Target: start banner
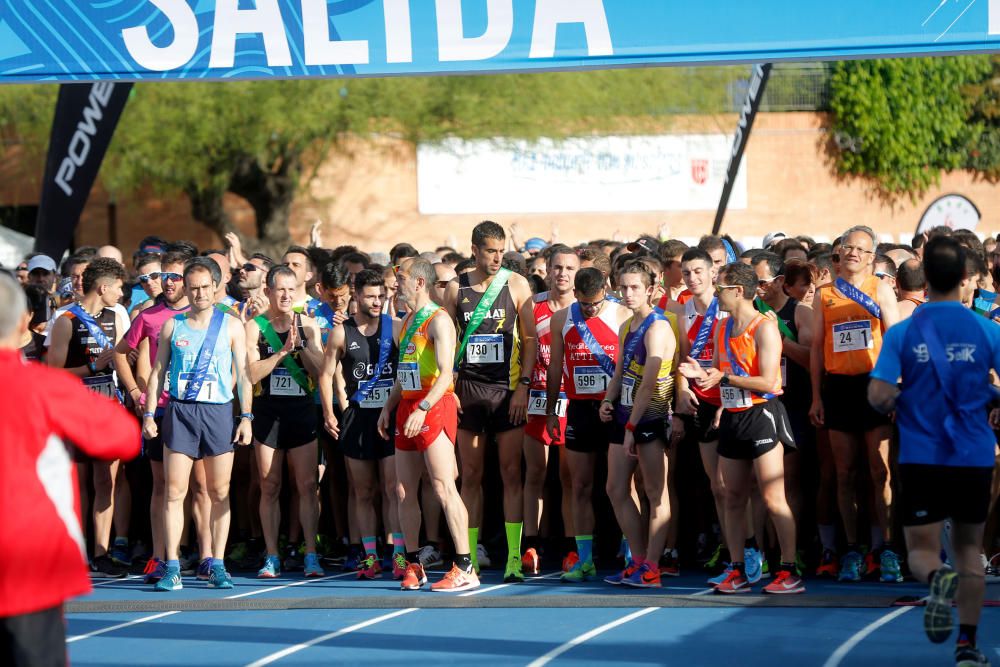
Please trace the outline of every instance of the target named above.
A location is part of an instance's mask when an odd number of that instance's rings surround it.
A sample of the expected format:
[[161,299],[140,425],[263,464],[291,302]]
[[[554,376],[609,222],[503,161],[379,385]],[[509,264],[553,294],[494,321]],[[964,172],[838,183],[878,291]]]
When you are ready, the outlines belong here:
[[8,0],[0,4],[0,82],[172,79],[245,79],[417,75],[619,67],[638,65],[759,62],[997,51],[1000,40],[1000,0],[841,0],[837,2],[803,2],[799,0],[703,0],[696,2],[661,0]]

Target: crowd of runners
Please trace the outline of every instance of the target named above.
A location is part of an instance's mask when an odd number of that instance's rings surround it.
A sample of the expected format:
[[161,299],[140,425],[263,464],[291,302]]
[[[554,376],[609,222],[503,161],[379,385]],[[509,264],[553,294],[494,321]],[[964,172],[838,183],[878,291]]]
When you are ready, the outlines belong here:
[[[726,236],[703,236],[695,245],[646,235],[629,244],[600,240],[573,246],[532,238],[521,244],[496,222],[476,225],[468,248],[418,248],[403,242],[384,252],[292,246],[280,257],[244,253],[237,236],[228,235],[225,249],[200,250],[186,242],[147,237],[127,259],[114,247],[79,249],[59,263],[44,255],[28,256],[13,273],[27,298],[26,331],[18,331],[20,357],[69,372],[94,394],[127,407],[142,426],[142,455],[130,461],[84,446],[73,450],[92,577],[125,577],[134,567],[156,591],[177,591],[195,576],[215,588],[232,588],[231,570],[251,570],[264,579],[295,571],[317,578],[336,566],[367,580],[393,577],[405,591],[425,587],[428,569],[451,561],[433,591],[465,591],[479,586],[478,572],[496,562],[508,584],[558,569],[565,585],[596,579],[598,566],[616,571],[603,581],[623,587],[659,588],[683,570],[700,570],[717,593],[803,594],[807,577],[898,583],[908,574],[931,585],[924,625],[933,642],[951,636],[953,598],[960,600],[957,664],[987,664],[975,644],[986,576],[996,576],[996,436],[1000,356],[999,246],[968,231],[937,228],[905,245],[881,243],[871,228],[853,226],[831,244],[773,232],[747,251]],[[0,286],[9,293],[14,278],[0,276]]]

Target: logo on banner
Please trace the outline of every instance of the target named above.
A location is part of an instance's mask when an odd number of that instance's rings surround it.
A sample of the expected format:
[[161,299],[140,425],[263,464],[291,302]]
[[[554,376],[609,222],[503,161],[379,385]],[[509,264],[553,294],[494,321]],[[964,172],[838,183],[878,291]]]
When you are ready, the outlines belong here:
[[100,82],[92,85],[88,105],[82,110],[82,120],[78,121],[77,128],[68,147],[67,154],[62,160],[55,177],[55,182],[68,197],[72,197],[74,192],[72,182],[78,168],[86,163],[91,151],[92,140],[98,133],[98,124],[104,120],[105,111],[110,101],[112,93],[115,87],[115,83]]
[[703,185],[707,182],[708,178],[709,161],[706,159],[691,159],[691,175],[694,182],[699,185]]

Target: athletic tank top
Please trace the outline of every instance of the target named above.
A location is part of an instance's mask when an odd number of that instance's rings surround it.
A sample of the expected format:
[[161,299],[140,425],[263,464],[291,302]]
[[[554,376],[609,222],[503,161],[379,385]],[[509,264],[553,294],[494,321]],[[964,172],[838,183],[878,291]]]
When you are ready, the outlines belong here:
[[[401,360],[397,369],[397,377],[402,387],[402,397],[411,400],[423,400],[440,374],[437,365],[437,360],[435,347],[428,334],[429,324],[437,317],[445,316],[443,308],[438,308],[414,333],[405,350],[400,352]],[[411,313],[402,321],[402,335],[406,334],[416,313]],[[453,393],[453,382],[446,391],[446,395]]]
[[[616,409],[616,418],[619,423],[624,423],[630,419],[635,395],[641,383],[648,355],[644,339],[636,342],[636,351],[628,367],[623,369],[622,386]],[[670,417],[674,394],[673,357],[661,361],[656,383],[650,402],[637,424],[665,418]],[[620,334],[619,349],[624,351],[639,332],[630,330],[635,316],[628,319],[623,327],[624,334]],[[664,315],[672,317],[672,312]]]
[[[538,344],[538,353],[532,376],[531,389],[546,391],[547,372],[551,359],[551,343],[552,339],[551,320],[553,313],[548,297],[549,292],[542,292],[534,296],[534,314]],[[560,391],[564,391],[564,381],[560,382]]]
[[[361,332],[353,316],[344,322],[345,348],[342,365],[347,397],[353,397],[361,385],[373,377],[379,359],[380,339],[382,332],[382,320],[380,316],[378,326],[372,336],[366,336]],[[352,400],[350,404],[361,407],[381,410],[396,378],[395,368],[399,357],[397,344],[389,331],[391,344],[389,355],[380,375],[380,380],[373,385],[364,401],[360,404]]]
[[[684,304],[684,319],[683,323],[689,344],[693,345],[697,337],[704,319],[704,315],[698,313],[695,307],[695,301],[692,299]],[[704,369],[712,366],[716,335],[720,324],[729,314],[717,308],[716,316],[707,341],[699,355],[695,358]],[[718,385],[705,391],[692,381],[689,385],[699,401],[705,401],[712,405],[717,406],[721,405],[720,392]]]
[[[567,315],[562,334],[564,342],[563,386],[568,398],[572,400],[603,400],[611,377],[604,373],[600,366],[574,325],[570,310]],[[597,316],[585,320],[587,326],[598,343],[613,363],[617,361],[619,349],[617,309],[607,302]]]
[[[106,348],[102,348],[91,335],[86,325],[72,311],[65,311],[60,317],[68,318],[72,327],[72,331],[68,346],[64,368],[73,368],[83,366],[95,361]],[[115,311],[109,308],[104,308],[94,319],[111,342],[114,344],[116,333],[116,316]],[[110,365],[106,368],[97,372],[96,376],[112,375],[114,369]]]
[[[169,372],[169,389],[172,400],[184,400],[187,384],[192,378],[199,353],[208,329],[195,329],[190,326],[186,314],[173,317],[174,330],[170,340],[171,350],[171,358]],[[233,378],[232,351],[228,334],[228,316],[224,316],[204,380],[197,397],[197,402],[202,403],[224,404],[233,401]]]
[[[756,343],[754,339],[755,332],[766,317],[758,314],[742,333],[733,335],[729,340],[730,349],[737,364],[745,371],[747,376],[755,377],[761,375]],[[759,394],[730,386],[723,388],[722,404],[725,409],[735,412],[743,411],[757,404],[764,403],[768,400]],[[726,334],[726,326],[719,326],[716,335],[716,344],[719,350],[720,370],[731,375],[736,375],[726,353],[723,338]],[[780,374],[770,392],[779,396],[782,392]]]
[[[783,389],[782,400],[786,406],[801,406],[807,409],[811,402],[811,390],[810,371],[808,367],[801,366],[789,357],[782,356],[782,385]],[[789,298],[784,307],[775,314],[782,320],[797,339],[799,334],[795,320],[795,313],[799,302],[793,298]]]
[[[517,310],[508,284],[503,287],[480,325],[469,339],[469,343],[459,363],[459,372],[462,377],[489,384],[504,386],[509,389],[515,389],[520,376],[519,349],[520,343],[517,322]],[[458,325],[457,342],[460,346],[472,314],[481,300],[484,293],[475,291],[469,284],[468,273],[459,276],[459,286],[457,310]]]
[[[858,375],[868,373],[873,369],[882,345],[881,321],[875,318],[863,307],[844,295],[831,284],[819,288],[816,298],[822,309],[825,330],[824,355],[824,366],[828,373],[843,375]],[[878,304],[877,293],[879,278],[869,275],[862,284],[861,290]]]
[[[254,387],[254,400],[259,401],[273,401],[283,403],[290,401],[301,400],[311,403],[313,399],[312,392],[308,392],[295,381],[290,372],[285,366],[285,362],[281,361],[275,367],[271,374],[261,379]],[[301,351],[307,343],[307,338],[298,313],[294,315],[294,324],[298,329],[300,345],[290,356],[305,373],[305,368],[301,359]],[[258,353],[262,360],[271,357],[279,351],[272,348],[265,338],[263,332],[259,332],[257,341]],[[287,340],[289,332],[282,332],[274,331],[283,346]]]

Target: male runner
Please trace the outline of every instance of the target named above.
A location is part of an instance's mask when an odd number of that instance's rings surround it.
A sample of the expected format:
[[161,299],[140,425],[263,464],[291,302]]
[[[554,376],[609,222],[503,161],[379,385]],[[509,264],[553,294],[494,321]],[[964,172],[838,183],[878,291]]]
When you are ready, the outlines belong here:
[[454,441],[457,428],[457,411],[452,378],[456,335],[454,326],[444,309],[431,301],[429,290],[436,277],[433,266],[420,257],[403,259],[397,274],[399,293],[411,311],[399,329],[397,374],[395,384],[378,420],[379,435],[388,441],[395,411],[395,458],[399,503],[399,518],[405,543],[408,564],[401,585],[402,590],[417,590],[428,580],[418,556],[421,513],[417,496],[422,472],[426,470],[441,504],[457,552],[451,569],[444,578],[431,586],[431,591],[456,592],[478,588],[479,580],[472,563],[469,538],[468,513],[455,484],[458,473]]
[[319,307],[321,302],[317,299],[310,297],[307,290],[307,285],[313,280],[316,270],[308,250],[301,246],[292,246],[288,248],[282,258],[282,263],[292,269],[297,278],[297,283],[293,309],[297,312],[312,316],[314,310]]
[[278,546],[278,533],[280,525],[280,498],[285,456],[298,493],[298,513],[306,546],[304,573],[307,578],[324,576],[316,551],[316,540],[319,509],[317,490],[317,429],[313,382],[309,376],[318,377],[322,361],[319,330],[313,318],[292,312],[298,277],[288,266],[273,267],[267,274],[265,292],[269,301],[269,309],[245,324],[247,345],[249,380],[255,384],[252,426],[257,464],[261,480],[260,515],[267,553],[265,563],[258,573],[258,578],[276,578],[281,568]]
[[[924,611],[924,629],[931,642],[943,643],[953,628],[952,603],[957,597],[959,625],[955,654],[957,666],[989,665],[988,659],[976,646],[976,634],[985,590],[984,573],[980,558],[984,527],[990,505],[996,437],[990,428],[1000,426],[1000,410],[993,409],[988,422],[984,414],[997,394],[989,379],[990,371],[1000,370],[1000,328],[961,306],[962,283],[967,282],[966,251],[953,237],[937,236],[929,240],[923,251],[924,269],[929,286],[929,300],[909,318],[887,332],[867,391],[872,407],[885,414],[895,410],[899,434],[899,469],[901,488],[899,502],[911,571],[918,580],[930,583],[930,595]],[[955,569],[941,562],[941,533],[944,520],[950,519]]]
[[[669,442],[674,383],[673,370],[677,346],[673,328],[667,318],[652,307],[656,276],[642,261],[629,261],[618,276],[623,302],[633,315],[620,328],[619,351],[615,373],[600,407],[601,421],[611,423],[611,445],[609,449],[607,490],[620,526],[633,553],[634,570],[620,582],[631,587],[648,588],[661,586],[659,562],[666,541],[670,512],[667,484],[667,458],[664,451]],[[641,472],[643,491],[649,504],[648,526],[643,526],[640,508],[632,494],[632,481],[637,469]]]
[[[553,440],[563,439],[572,485],[572,512],[578,559],[561,577],[562,582],[576,583],[596,578],[596,569],[593,562],[593,536],[595,525],[593,502],[594,471],[597,457],[607,449],[610,439],[610,427],[600,420],[599,410],[613,375],[619,348],[618,331],[629,315],[629,309],[606,299],[606,278],[596,267],[578,270],[574,279],[574,294],[576,302],[554,314],[551,321],[551,353],[547,376],[547,432]],[[558,413],[558,400],[563,391],[567,397],[565,429]]]
[[[365,557],[358,569],[358,578],[376,579],[381,569],[376,547],[377,533],[376,499],[381,495],[388,507],[383,508],[393,539],[393,577],[401,580],[406,570],[405,546],[398,525],[399,520],[393,438],[383,439],[378,432],[378,418],[394,384],[399,353],[394,341],[400,336],[401,322],[382,310],[387,306],[385,283],[382,272],[365,268],[355,276],[355,297],[359,307],[354,316],[332,330],[326,349],[320,382],[325,428],[331,436],[339,441],[349,469],[348,479],[353,488],[355,522],[361,532]],[[348,404],[340,420],[333,409],[333,387],[335,368],[342,368]],[[380,494],[380,479],[384,493]]]
[[[746,516],[752,479],[755,475],[776,531],[781,551],[781,565],[773,581],[764,588],[765,593],[786,594],[805,592],[804,584],[796,573],[795,522],[786,500],[783,473],[783,445],[794,446],[783,404],[775,399],[781,392],[780,362],[782,345],[777,325],[753,307],[759,280],[753,268],[742,263],[732,263],[723,268],[716,286],[719,308],[731,315],[717,330],[712,367],[707,369],[690,356],[680,369],[682,374],[703,388],[719,386],[723,411],[719,426],[719,470],[725,490],[725,525],[727,544],[735,546],[746,541]],[[750,592],[746,562],[734,556],[725,579],[715,587],[717,592],[727,594]]]
[[462,409],[459,419],[458,441],[462,468],[462,499],[469,511],[473,563],[478,568],[478,539],[483,510],[482,480],[486,446],[492,434],[498,443],[500,470],[504,489],[503,502],[508,551],[504,581],[523,581],[521,545],[523,510],[522,460],[523,431],[533,367],[536,360],[537,342],[529,328],[534,321],[519,316],[524,304],[533,298],[527,279],[501,267],[506,245],[506,234],[498,223],[486,221],[477,225],[472,232],[472,252],[475,270],[459,276],[449,284],[445,297],[445,308],[456,321],[459,341],[455,364],[458,373],[455,391]]
[[904,320],[911,316],[917,307],[926,301],[927,282],[922,262],[916,259],[910,259],[903,262],[897,271],[896,282],[899,293],[898,307],[900,320]]
[[[546,431],[547,407],[546,383],[552,343],[552,318],[554,314],[574,303],[574,281],[580,262],[576,252],[567,246],[558,244],[550,248],[546,264],[546,274],[551,290],[536,295],[524,304],[520,317],[533,332],[538,341],[537,358],[533,368],[524,436],[525,477],[524,486],[524,530],[525,552],[521,562],[525,574],[536,575],[540,573],[538,550],[539,522],[542,514],[546,475],[550,446],[563,446],[563,438],[552,439]],[[572,491],[566,454],[559,454],[560,478],[563,487],[562,500],[562,515],[565,535],[573,536],[572,511]],[[560,434],[564,433],[566,424],[566,399],[562,385],[555,413],[560,420]],[[576,553],[571,547],[569,554]]]
[[[899,320],[896,297],[891,287],[871,273],[876,237],[870,228],[858,226],[846,230],[839,247],[839,277],[832,283],[819,288],[814,299],[814,318],[811,363],[812,404],[809,414],[814,425],[828,428],[837,475],[837,498],[848,544],[838,576],[839,581],[859,581],[863,574],[873,574],[881,568],[881,580],[889,582],[902,582],[898,555],[891,547],[892,508],[892,487],[890,482],[889,449],[891,430],[888,418],[872,409],[866,399],[869,375],[881,350],[883,333]],[[857,525],[857,461],[860,451],[864,451],[871,475],[875,513],[872,529],[871,561],[866,566],[861,555]]]
[[[114,346],[128,328],[128,318],[113,310],[122,297],[122,287],[125,276],[124,266],[111,259],[102,258],[90,262],[82,278],[83,298],[63,311],[52,326],[46,363],[54,368],[65,368],[81,379],[90,390],[107,398],[120,401],[112,363],[114,359]],[[118,577],[126,575],[128,562],[116,563],[109,556],[110,538],[115,511],[115,489],[120,461],[92,461],[94,487],[93,508],[94,536],[94,567],[96,573],[106,576]],[[127,524],[120,521],[128,515],[129,507],[122,505],[119,509],[118,537],[127,537]]]
[[[206,480],[211,503],[212,554],[201,554],[212,557],[208,586],[215,588],[233,588],[223,561],[230,520],[229,488],[233,458],[233,444],[248,445],[252,442],[252,386],[248,376],[245,334],[241,321],[216,309],[214,300],[221,274],[218,264],[208,258],[194,258],[186,264],[183,275],[184,287],[191,309],[166,321],[161,330],[158,354],[147,388],[147,396],[159,396],[168,373],[170,399],[163,420],[164,468],[166,491],[165,526],[164,536],[167,564],[165,575],[153,585],[158,592],[182,589],[178,550],[184,525],[183,508],[193,464],[196,459],[205,459]],[[154,412],[147,408],[143,416],[143,434],[148,441],[159,435]],[[238,393],[241,412],[234,436],[232,409],[234,383]]]

